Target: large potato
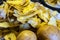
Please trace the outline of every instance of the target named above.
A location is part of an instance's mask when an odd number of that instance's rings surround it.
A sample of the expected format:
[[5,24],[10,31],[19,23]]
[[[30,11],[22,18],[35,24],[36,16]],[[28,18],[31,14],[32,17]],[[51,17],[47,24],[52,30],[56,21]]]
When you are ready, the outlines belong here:
[[38,35],[39,40],[41,39],[42,40],[60,40],[60,36],[59,32],[57,28],[53,26],[44,25],[44,27],[40,27],[37,32],[37,37]]
[[37,38],[35,34],[34,33],[34,32],[28,30],[24,30],[26,31],[22,31],[17,37],[17,40],[37,40]]

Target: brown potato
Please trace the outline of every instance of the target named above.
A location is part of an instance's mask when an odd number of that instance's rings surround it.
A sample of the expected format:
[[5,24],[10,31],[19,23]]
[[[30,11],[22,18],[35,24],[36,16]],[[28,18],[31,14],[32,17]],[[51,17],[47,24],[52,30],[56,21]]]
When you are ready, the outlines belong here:
[[60,35],[58,30],[57,27],[46,25],[43,26],[45,27],[40,27],[37,32],[37,37],[38,35],[39,40],[41,39],[42,40],[60,40]]
[[34,32],[28,30],[24,30],[26,31],[22,31],[17,37],[17,40],[37,40],[37,38]]

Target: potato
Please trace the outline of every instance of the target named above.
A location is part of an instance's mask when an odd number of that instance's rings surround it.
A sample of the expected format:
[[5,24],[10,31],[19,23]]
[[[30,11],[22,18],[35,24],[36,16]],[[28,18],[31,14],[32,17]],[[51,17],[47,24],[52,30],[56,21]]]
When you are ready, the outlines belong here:
[[24,30],[26,31],[22,31],[17,37],[17,40],[37,40],[37,38],[34,32],[28,30]]
[[60,35],[58,30],[57,27],[46,25],[43,26],[45,27],[40,27],[37,32],[37,37],[38,35],[39,40],[41,39],[42,40],[60,40]]

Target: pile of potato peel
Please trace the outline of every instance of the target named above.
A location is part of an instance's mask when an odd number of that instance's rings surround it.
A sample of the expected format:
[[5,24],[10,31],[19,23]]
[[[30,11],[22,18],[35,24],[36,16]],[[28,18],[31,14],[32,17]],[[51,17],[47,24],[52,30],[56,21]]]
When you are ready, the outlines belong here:
[[59,13],[56,11],[51,11],[51,9],[45,7],[41,4],[37,2],[33,2],[30,0],[7,0],[5,3],[4,1],[2,5],[0,5],[0,39],[3,40],[3,39],[6,40],[60,40],[60,36],[59,38],[60,34],[60,22]]
[[60,5],[60,0],[45,0],[45,2],[54,7],[57,5]]

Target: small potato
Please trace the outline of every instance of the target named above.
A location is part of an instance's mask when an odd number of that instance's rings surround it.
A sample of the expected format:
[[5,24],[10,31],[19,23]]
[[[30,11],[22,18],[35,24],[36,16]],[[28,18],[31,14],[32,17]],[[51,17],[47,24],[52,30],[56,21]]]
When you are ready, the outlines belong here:
[[17,40],[37,40],[37,38],[34,32],[28,30],[24,30],[26,31],[22,31],[17,37]]
[[39,40],[41,39],[42,40],[60,40],[60,35],[58,30],[57,27],[46,25],[43,26],[45,27],[40,27],[37,32],[37,37],[38,35]]

